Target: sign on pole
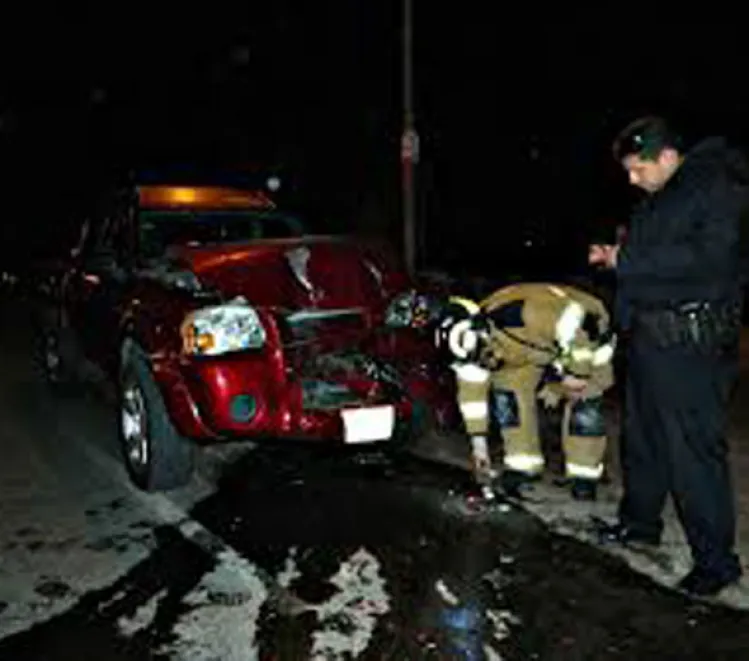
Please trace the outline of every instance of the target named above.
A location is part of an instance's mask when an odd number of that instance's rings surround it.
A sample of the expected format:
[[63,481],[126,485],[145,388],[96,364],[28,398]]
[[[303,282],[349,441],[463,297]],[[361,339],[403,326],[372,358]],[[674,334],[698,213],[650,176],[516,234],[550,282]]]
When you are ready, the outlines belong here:
[[414,128],[409,128],[404,130],[401,140],[401,161],[408,161],[416,165],[419,161],[419,136]]

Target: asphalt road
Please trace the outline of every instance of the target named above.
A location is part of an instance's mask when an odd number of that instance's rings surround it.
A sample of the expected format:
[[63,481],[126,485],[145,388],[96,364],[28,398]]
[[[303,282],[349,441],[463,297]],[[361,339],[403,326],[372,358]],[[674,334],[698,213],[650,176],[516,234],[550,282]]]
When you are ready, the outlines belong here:
[[166,495],[144,495],[131,488],[116,456],[112,400],[99,384],[52,393],[34,372],[27,320],[16,305],[2,305],[0,396],[0,661],[170,659],[212,661],[363,659],[414,661],[421,659],[596,659],[747,659],[748,613],[688,602],[683,596],[657,587],[600,550],[551,534],[527,513],[502,505],[489,510],[474,507],[467,497],[464,475],[412,461],[389,462],[297,448],[249,448],[207,455],[192,487]]

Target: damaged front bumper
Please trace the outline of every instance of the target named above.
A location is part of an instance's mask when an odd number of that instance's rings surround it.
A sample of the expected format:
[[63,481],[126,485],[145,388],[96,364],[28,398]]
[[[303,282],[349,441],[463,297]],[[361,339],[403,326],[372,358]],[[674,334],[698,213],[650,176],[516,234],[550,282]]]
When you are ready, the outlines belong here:
[[420,368],[409,368],[402,373],[389,364],[361,353],[349,351],[325,353],[302,362],[292,370],[281,354],[260,361],[256,356],[241,354],[204,360],[165,360],[154,364],[154,372],[174,424],[182,435],[205,442],[254,438],[283,438],[357,445],[384,442],[401,442],[409,437],[423,433],[433,424],[448,424],[453,399],[445,394],[433,375]]

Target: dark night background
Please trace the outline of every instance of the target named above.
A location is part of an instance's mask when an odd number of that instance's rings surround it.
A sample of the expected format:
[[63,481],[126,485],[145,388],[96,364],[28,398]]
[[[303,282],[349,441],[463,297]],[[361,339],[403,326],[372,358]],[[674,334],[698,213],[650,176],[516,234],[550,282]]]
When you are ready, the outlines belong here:
[[[298,2],[280,1],[228,7],[215,3],[176,6],[101,5],[97,11],[29,5],[4,19],[0,107],[0,157],[5,202],[2,227],[5,262],[58,248],[61,229],[104,174],[119,168],[149,167],[168,162],[240,172],[275,168],[286,178],[289,201],[314,219],[326,218],[340,228],[387,234],[400,241],[399,139],[401,128],[401,2]],[[489,11],[492,7],[415,2],[415,69],[417,125],[422,140],[419,170],[420,259],[421,265],[490,273],[516,267],[525,240],[550,246],[553,259],[580,259],[588,239],[607,233],[625,216],[626,186],[607,155],[612,133],[639,111],[667,111],[699,133],[719,131],[747,148],[747,11],[657,23],[650,19],[587,14],[548,24]],[[502,236],[489,242],[482,234],[501,226]]]

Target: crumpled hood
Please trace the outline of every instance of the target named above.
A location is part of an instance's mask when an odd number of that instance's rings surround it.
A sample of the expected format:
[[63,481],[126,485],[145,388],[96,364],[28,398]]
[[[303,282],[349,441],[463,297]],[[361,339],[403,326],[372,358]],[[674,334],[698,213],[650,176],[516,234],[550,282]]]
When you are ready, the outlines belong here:
[[398,288],[400,276],[387,266],[376,252],[353,240],[334,237],[308,237],[299,239],[269,240],[243,244],[175,248],[171,252],[174,259],[195,274],[204,286],[216,289],[225,297],[243,296],[254,305],[279,307],[292,310],[314,308],[330,309],[351,308],[381,309],[390,300],[393,290]]

